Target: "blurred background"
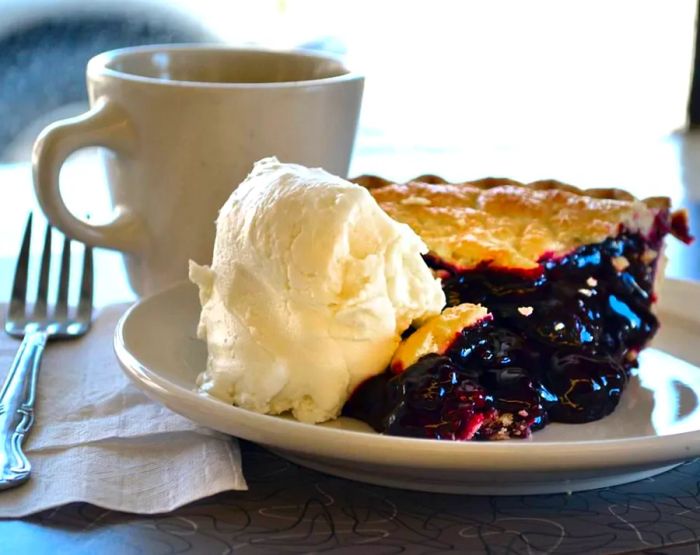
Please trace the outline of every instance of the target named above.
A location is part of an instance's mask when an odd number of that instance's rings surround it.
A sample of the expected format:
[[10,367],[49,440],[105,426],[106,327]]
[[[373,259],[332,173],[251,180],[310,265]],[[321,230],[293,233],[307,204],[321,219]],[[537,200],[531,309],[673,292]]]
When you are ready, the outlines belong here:
[[[700,217],[700,139],[686,131],[694,62],[697,0],[431,0],[90,0],[0,0],[0,164],[26,174],[33,141],[41,128],[52,121],[87,109],[84,73],[86,61],[99,52],[127,45],[174,42],[215,42],[283,48],[305,48],[334,53],[366,75],[366,90],[351,174],[374,173],[398,180],[432,172],[454,180],[500,175],[526,180],[551,177],[583,186],[618,186],[642,196],[665,194],[691,210],[695,223]],[[90,164],[90,151],[74,155],[82,164],[68,164],[62,172],[62,188],[75,189],[76,203],[89,203],[94,214],[99,188],[86,195],[85,180],[99,180],[100,163]],[[700,250],[681,267],[670,266],[671,275],[700,275]]]
[[44,123],[87,108],[83,68],[90,57],[102,51],[126,45],[173,42],[216,42],[263,45],[280,48],[304,47],[337,53],[368,76],[358,149],[401,152],[477,148],[487,144],[504,149],[528,142],[546,147],[575,137],[592,136],[611,142],[633,134],[639,138],[659,138],[685,126],[692,70],[696,0],[566,0],[467,1],[249,0],[0,0],[0,161],[29,160],[28,146]]

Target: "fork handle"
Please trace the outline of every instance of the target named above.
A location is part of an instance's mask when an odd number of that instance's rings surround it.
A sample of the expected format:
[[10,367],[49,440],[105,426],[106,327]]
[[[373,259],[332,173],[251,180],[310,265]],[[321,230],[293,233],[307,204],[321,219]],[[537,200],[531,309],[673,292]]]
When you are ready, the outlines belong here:
[[22,449],[23,440],[34,422],[34,408],[37,378],[41,359],[48,336],[46,332],[37,331],[26,333],[0,392],[0,490],[16,486],[28,479],[31,471],[31,466]]

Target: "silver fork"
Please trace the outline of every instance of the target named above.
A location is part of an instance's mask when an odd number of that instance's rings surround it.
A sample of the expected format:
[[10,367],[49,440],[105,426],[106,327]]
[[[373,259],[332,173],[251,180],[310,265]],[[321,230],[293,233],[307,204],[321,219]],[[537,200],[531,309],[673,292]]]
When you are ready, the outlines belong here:
[[51,227],[47,225],[41,261],[36,301],[31,312],[27,308],[27,293],[29,258],[32,224],[31,213],[26,226],[15,273],[5,329],[8,334],[22,340],[8,375],[0,391],[0,490],[23,484],[30,476],[31,466],[22,449],[23,440],[33,424],[36,384],[42,354],[47,341],[74,338],[85,334],[90,328],[92,311],[93,281],[92,249],[86,246],[84,255],[81,288],[77,307],[68,307],[68,300],[70,265],[70,239],[64,238],[56,304],[51,311],[47,303],[51,252]]

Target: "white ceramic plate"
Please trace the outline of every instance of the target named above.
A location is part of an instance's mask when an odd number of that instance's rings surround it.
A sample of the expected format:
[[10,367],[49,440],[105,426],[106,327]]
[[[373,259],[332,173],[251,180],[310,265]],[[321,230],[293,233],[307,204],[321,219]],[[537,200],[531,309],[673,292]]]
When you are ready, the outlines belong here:
[[285,458],[314,469],[352,479],[389,486],[428,491],[481,494],[526,494],[563,492],[590,489],[634,481],[660,473],[681,462],[700,455],[700,284],[668,280],[661,294],[661,329],[652,347],[643,353],[639,374],[632,379],[615,413],[600,421],[587,424],[551,424],[528,440],[492,442],[456,442],[381,436],[356,420],[342,418],[324,425],[307,425],[288,418],[256,414],[198,394],[193,389],[196,376],[205,367],[206,346],[194,337],[199,308],[195,287],[183,283],[139,302],[124,315],[115,332],[115,351],[127,375],[150,396],[180,414],[211,428],[267,446]]

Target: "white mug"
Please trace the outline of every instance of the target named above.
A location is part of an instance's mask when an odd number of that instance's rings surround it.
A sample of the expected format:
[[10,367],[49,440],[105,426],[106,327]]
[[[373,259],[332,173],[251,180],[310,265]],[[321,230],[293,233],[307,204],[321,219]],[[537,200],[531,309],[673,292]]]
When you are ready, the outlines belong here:
[[[34,184],[39,202],[50,222],[69,236],[90,245],[123,250],[130,283],[137,294],[148,294],[187,276],[188,258],[206,264],[211,259],[217,211],[259,158],[274,155],[283,161],[323,168],[342,177],[347,174],[357,127],[364,79],[346,68],[340,61],[319,54],[205,46],[179,45],[125,48],[97,55],[87,64],[87,81],[91,110],[79,116],[56,122],[44,129],[35,143],[33,160]],[[108,184],[115,212],[113,221],[103,226],[82,222],[69,212],[60,194],[58,179],[61,166],[71,152],[87,146],[106,146]]]

